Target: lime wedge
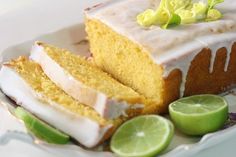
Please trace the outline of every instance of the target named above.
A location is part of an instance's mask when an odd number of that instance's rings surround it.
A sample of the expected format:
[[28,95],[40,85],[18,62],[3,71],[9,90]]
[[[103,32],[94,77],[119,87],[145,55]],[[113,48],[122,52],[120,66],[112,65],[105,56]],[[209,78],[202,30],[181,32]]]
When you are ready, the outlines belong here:
[[118,129],[112,138],[111,143],[111,150],[120,156],[131,157],[147,157],[155,155],[159,153],[166,148],[169,144],[173,136],[174,128],[171,122],[168,120],[162,117],[155,115],[146,115],[144,116],[137,117],[135,118],[130,120],[125,123],[119,128]]
[[63,133],[62,133],[54,128],[45,123],[34,116],[33,115],[22,108],[21,107],[17,107],[17,108],[15,111],[15,115],[23,121],[28,131],[40,139],[41,139],[49,143],[58,144],[64,144],[68,143],[69,139],[69,136]]
[[206,94],[207,95],[200,95],[192,96],[180,99],[174,102],[169,105],[169,110],[170,116],[176,127],[184,133],[190,135],[203,135],[207,133],[214,132],[218,130],[223,126],[227,119],[228,115],[228,107],[227,103],[224,98],[223,98],[219,96]]

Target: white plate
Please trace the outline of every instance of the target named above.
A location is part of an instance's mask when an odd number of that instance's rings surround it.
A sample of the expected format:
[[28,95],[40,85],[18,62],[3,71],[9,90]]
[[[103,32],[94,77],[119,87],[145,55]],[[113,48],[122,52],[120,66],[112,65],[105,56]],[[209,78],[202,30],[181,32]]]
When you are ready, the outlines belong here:
[[[84,25],[82,24],[77,24],[61,30],[50,34],[44,35],[33,40],[14,46],[8,48],[1,53],[0,59],[4,62],[17,57],[21,55],[28,55],[32,45],[37,40],[45,42],[64,48],[68,49],[78,54],[83,55],[87,55],[89,51],[87,43],[84,41],[86,37],[85,38]],[[182,134],[176,131],[174,138],[172,142],[165,152],[160,156],[167,157],[183,157],[192,155],[197,153],[203,150],[218,144],[227,140],[233,137],[236,137],[236,127],[232,127],[225,130],[203,136],[202,138],[198,137],[189,137]],[[65,153],[66,148],[66,152],[70,154],[70,157],[76,157],[81,150],[78,146],[76,149],[70,149],[68,150],[66,146],[60,148],[48,145],[42,145],[38,144],[37,146],[46,150],[50,149],[50,152],[56,154],[61,153]],[[225,97],[228,101],[230,106],[230,112],[236,112],[236,104],[233,103],[236,102],[236,96],[231,93],[226,95]]]

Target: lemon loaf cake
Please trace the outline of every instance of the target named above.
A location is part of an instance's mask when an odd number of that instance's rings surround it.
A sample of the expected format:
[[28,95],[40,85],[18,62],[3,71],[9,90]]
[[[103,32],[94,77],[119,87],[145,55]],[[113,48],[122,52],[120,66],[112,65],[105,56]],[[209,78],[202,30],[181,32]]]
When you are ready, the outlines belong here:
[[36,42],[32,49],[30,58],[36,62],[40,64],[45,73],[48,77],[68,94],[80,102],[84,104],[88,105],[92,107],[103,117],[107,119],[112,119],[116,118],[120,116],[128,116],[130,117],[141,113],[143,106],[144,97],[139,94],[130,88],[125,86],[117,81],[97,67],[92,64],[85,59],[66,50],[55,47],[44,43]]
[[88,106],[80,103],[68,95],[62,90],[53,83],[43,72],[40,66],[36,63],[31,61],[24,57],[21,57],[17,59],[3,65],[0,72],[0,86],[3,92],[17,103],[35,115],[49,124],[62,131],[66,133],[75,139],[83,145],[87,147],[92,147],[96,145],[107,138],[111,135],[114,129],[121,121],[117,119],[108,121],[101,117],[95,110]]
[[85,13],[86,19],[86,29],[88,36],[91,50],[95,64],[110,74],[124,84],[132,88],[149,99],[153,100],[153,106],[160,106],[162,111],[166,111],[168,104],[179,97],[196,94],[211,93],[219,93],[233,87],[236,83],[236,1],[232,0],[228,0],[218,6],[218,8],[223,14],[223,18],[219,20],[211,22],[201,22],[175,27],[168,29],[163,29],[157,25],[153,25],[149,27],[140,26],[136,20],[138,15],[148,9],[156,9],[159,5],[161,0],[121,0],[117,1],[111,1],[99,5],[95,7],[86,9]]

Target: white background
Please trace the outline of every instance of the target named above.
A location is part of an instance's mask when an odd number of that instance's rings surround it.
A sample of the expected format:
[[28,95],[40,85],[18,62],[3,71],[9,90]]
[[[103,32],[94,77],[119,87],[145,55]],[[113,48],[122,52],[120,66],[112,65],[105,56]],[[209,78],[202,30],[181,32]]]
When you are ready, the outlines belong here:
[[[101,2],[103,0],[0,0],[0,53],[6,48],[13,45],[29,40],[41,35],[46,34],[70,25],[83,21],[83,9],[93,4]],[[29,145],[15,141],[11,141],[8,145],[4,146],[0,146],[0,157],[52,157],[52,155],[35,148]],[[221,142],[221,144],[206,150],[201,151],[193,157],[231,157],[236,156],[236,151],[235,147],[236,143],[236,138],[228,141]],[[0,135],[5,131],[9,129],[23,129],[23,126],[8,115],[6,111],[0,106]]]

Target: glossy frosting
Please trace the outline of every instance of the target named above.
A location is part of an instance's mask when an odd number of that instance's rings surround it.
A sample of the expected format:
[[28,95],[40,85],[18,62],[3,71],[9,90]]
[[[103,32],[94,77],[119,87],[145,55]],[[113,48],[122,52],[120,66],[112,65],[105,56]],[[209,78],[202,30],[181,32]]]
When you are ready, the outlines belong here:
[[183,77],[182,85],[180,91],[181,95],[183,95],[187,73],[192,60],[204,48],[210,48],[212,51],[211,64],[209,68],[209,73],[213,72],[213,68],[216,53],[219,48],[224,47],[228,50],[227,57],[225,64],[225,70],[226,72],[230,58],[230,52],[233,42],[236,41],[236,0],[224,0],[226,1],[217,7],[223,14],[224,17],[220,20],[212,22],[203,22],[187,25],[183,25],[173,28],[165,30],[160,28],[159,26],[153,26],[149,28],[144,28],[137,24],[136,20],[136,16],[140,13],[149,8],[155,9],[159,4],[160,0],[121,0],[119,1],[110,1],[91,10],[86,13],[87,18],[93,18],[101,21],[120,34],[125,36],[134,42],[140,45],[145,49],[150,52],[150,54],[156,63],[162,65],[164,69],[163,77],[167,77],[170,71],[176,68],[180,69],[182,71]]

